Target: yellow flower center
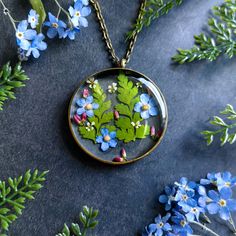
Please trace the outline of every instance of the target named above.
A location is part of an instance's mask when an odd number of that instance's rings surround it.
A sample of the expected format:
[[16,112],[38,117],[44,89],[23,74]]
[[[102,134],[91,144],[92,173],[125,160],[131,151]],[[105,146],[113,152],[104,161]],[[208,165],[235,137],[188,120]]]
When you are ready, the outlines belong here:
[[104,137],[104,141],[109,142],[111,139],[109,135],[107,135]]
[[33,16],[31,20],[34,22],[35,20],[35,18]]
[[225,207],[227,204],[225,200],[223,199],[222,198],[219,202],[219,204],[221,207]]
[[196,210],[198,209],[194,208],[191,210],[195,213],[198,211]]
[[75,14],[75,16],[80,17],[81,15],[79,11],[78,10]]
[[58,24],[56,23],[52,23],[52,27],[57,28],[58,28]]
[[183,219],[180,223],[180,224],[183,228],[186,224],[184,220]]
[[225,186],[230,187],[231,185],[231,183],[230,182],[226,182],[225,185]]
[[162,222],[161,223],[160,221],[159,226],[161,229],[164,225],[164,223]]
[[92,104],[88,104],[85,106],[86,110],[91,110],[92,108]]
[[150,108],[149,105],[145,104],[147,105],[143,105],[142,108],[144,111],[150,110],[148,109]]
[[187,200],[188,198],[188,196],[187,195],[183,195],[182,198],[183,200]]
[[18,32],[17,34],[18,38],[22,38],[23,37],[23,33],[22,32]]

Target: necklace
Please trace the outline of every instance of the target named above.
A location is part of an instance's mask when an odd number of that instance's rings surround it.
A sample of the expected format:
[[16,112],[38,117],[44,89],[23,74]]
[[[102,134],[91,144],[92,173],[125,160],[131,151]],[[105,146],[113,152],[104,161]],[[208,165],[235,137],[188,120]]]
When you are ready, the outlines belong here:
[[[90,0],[96,13],[107,48],[116,67],[101,71],[94,74],[82,81],[72,97],[69,108],[69,123],[70,129],[75,140],[81,149],[94,158],[102,162],[115,165],[131,163],[140,159],[151,153],[160,143],[166,131],[168,118],[166,102],[160,90],[155,83],[146,76],[136,71],[125,68],[131,57],[138,34],[138,32],[132,35],[125,55],[123,59],[118,58],[113,47],[101,10],[100,6],[97,0]],[[142,12],[146,6],[146,0],[144,0],[141,5],[138,17],[138,21],[142,19]]]

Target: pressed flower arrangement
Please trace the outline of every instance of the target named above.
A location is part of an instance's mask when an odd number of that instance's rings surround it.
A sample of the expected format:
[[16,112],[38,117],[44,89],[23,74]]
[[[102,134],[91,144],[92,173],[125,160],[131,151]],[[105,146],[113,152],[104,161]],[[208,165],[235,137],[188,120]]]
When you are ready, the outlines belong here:
[[[122,70],[118,69],[116,74],[112,75],[112,77],[107,79],[105,75],[98,78],[94,77],[88,78],[76,92],[72,99],[69,114],[74,135],[84,147],[88,148],[99,157],[106,161],[124,163],[137,158],[137,151],[142,155],[143,150],[134,149],[138,143],[144,146],[144,151],[150,149],[156,145],[161,137],[164,131],[166,123],[163,119],[163,106],[160,108],[161,99],[156,96],[156,88],[148,81],[144,78],[135,78],[130,75],[124,74]],[[91,146],[92,142],[97,146]]]
[[207,225],[211,223],[210,216],[213,215],[218,215],[220,219],[229,224],[229,226],[233,233],[236,234],[236,228],[232,216],[232,212],[236,211],[236,199],[234,199],[232,190],[236,185],[236,177],[233,177],[230,172],[220,172],[218,173],[209,173],[206,179],[203,179],[198,183],[190,181],[186,178],[181,178],[180,182],[175,182],[174,185],[166,186],[164,190],[164,194],[159,197],[159,201],[163,204],[167,214],[163,217],[160,215],[155,218],[155,222],[146,227],[142,235],[145,236],[160,236],[164,235],[171,236],[189,236],[194,235],[192,225],[195,225],[208,232],[207,235],[221,236],[215,232]]

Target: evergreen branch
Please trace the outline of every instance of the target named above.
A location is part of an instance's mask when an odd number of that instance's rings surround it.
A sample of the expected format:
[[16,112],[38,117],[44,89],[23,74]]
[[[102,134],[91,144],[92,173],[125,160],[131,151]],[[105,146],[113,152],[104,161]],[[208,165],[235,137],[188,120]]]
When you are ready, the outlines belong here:
[[[225,120],[217,116],[214,116],[213,120],[210,121],[210,125],[211,124],[217,127],[217,130],[213,131],[208,130],[201,132],[207,142],[208,146],[209,145],[214,141],[215,136],[220,135],[221,146],[225,145],[227,142],[231,144],[233,144],[236,140],[236,128],[235,130],[236,124],[236,112],[233,107],[233,106],[228,104],[225,109],[224,111],[220,112],[220,114],[226,115],[226,118]],[[231,121],[235,121],[229,124],[226,120],[227,118],[227,120]]]
[[45,177],[48,172],[49,171],[45,171],[39,174],[37,168],[32,174],[30,169],[26,172],[24,176],[20,176],[13,179],[10,177],[7,182],[3,181],[0,181],[0,236],[2,231],[7,231],[11,223],[16,220],[18,216],[22,214],[22,210],[26,207],[24,206],[26,199],[33,200],[35,192],[43,187],[41,183],[45,181]]
[[149,27],[152,22],[153,21],[164,15],[168,14],[168,12],[176,6],[179,6],[182,2],[182,0],[167,0],[169,1],[163,0],[146,0],[146,5],[145,9],[141,12],[141,16],[136,22],[133,26],[133,28],[127,35],[127,39],[131,39],[135,34],[141,32],[141,30],[145,27]]
[[65,225],[64,223],[64,227],[61,233],[60,233],[55,236],[86,236],[86,234],[89,229],[94,229],[97,225],[98,223],[99,222],[94,219],[98,216],[99,211],[97,210],[93,210],[93,208],[89,208],[86,206],[84,206],[82,212],[80,212],[80,216],[79,217],[83,227],[83,229],[80,228],[79,224],[75,223],[73,223],[71,224],[71,228],[70,230],[66,223]]
[[0,71],[0,110],[3,110],[3,106],[4,102],[8,99],[15,99],[14,91],[13,91],[15,88],[24,87],[24,81],[29,79],[24,70],[23,70],[20,61],[14,68],[13,70],[11,66],[9,61],[8,63],[4,65]]
[[236,54],[236,41],[235,37],[236,31],[236,0],[225,0],[225,3],[219,6],[213,8],[214,17],[209,19],[208,23],[210,30],[212,37],[207,35],[203,33],[194,36],[195,40],[195,44],[194,47],[188,50],[178,49],[178,54],[172,57],[174,61],[180,64],[197,60],[201,60],[206,59],[210,61],[216,60],[219,55],[224,54],[231,58]]

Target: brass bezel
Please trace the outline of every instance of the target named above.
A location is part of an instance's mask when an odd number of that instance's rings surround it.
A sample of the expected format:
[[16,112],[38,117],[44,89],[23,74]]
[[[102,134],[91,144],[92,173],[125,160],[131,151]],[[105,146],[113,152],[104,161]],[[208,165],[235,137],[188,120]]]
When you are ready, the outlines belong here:
[[116,70],[121,71],[128,71],[132,73],[136,73],[141,75],[144,78],[151,82],[156,88],[159,92],[163,100],[165,106],[166,118],[163,131],[161,136],[158,141],[151,149],[141,156],[138,157],[134,159],[123,162],[115,162],[103,160],[99,158],[89,151],[82,146],[74,134],[72,126],[73,125],[71,119],[70,113],[70,109],[72,105],[72,102],[74,97],[77,93],[85,80],[84,80],[80,82],[78,87],[73,94],[70,101],[68,111],[68,117],[69,127],[72,135],[77,145],[87,154],[94,159],[100,162],[107,164],[116,166],[130,164],[142,159],[146,157],[158,147],[162,140],[166,132],[168,124],[168,111],[166,102],[164,97],[160,89],[159,88],[150,78],[143,74],[137,71],[131,69],[123,68],[108,68],[110,69],[105,69],[95,73],[86,78],[86,80],[92,77],[94,77],[98,74]]

